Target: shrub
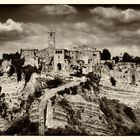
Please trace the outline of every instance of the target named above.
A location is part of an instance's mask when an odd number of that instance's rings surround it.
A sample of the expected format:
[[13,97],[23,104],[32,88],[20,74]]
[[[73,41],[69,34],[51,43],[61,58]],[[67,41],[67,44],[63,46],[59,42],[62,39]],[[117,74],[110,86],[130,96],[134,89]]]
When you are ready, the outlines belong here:
[[77,88],[79,87],[75,86],[73,87],[71,87],[71,92],[72,90],[71,94],[73,95],[76,95],[77,93]]
[[134,113],[133,114],[133,109],[129,107],[125,106],[124,111],[127,116],[134,122],[136,122],[136,117]]
[[90,90],[91,89],[90,86],[91,84],[89,80],[87,80],[82,86],[83,91],[85,89]]
[[92,71],[91,73],[89,73],[85,76],[90,79],[90,81],[94,82],[98,84],[100,81],[100,76],[96,74],[95,75]]
[[22,69],[23,74],[24,72],[25,80],[25,87],[26,85],[29,81],[33,73],[40,73],[40,72],[37,68],[30,65],[26,65],[28,66],[24,66]]
[[3,76],[3,74],[4,73],[0,72],[0,76]]
[[113,63],[111,62],[105,62],[105,66],[106,64],[110,70],[113,70]]
[[58,91],[58,95],[62,95],[62,97],[65,93],[65,91],[63,89],[62,91]]
[[65,88],[65,93],[69,95],[70,94],[70,90],[67,88]]
[[113,76],[112,78],[111,76],[110,81],[112,85],[112,86],[116,86],[116,81]]
[[37,91],[36,89],[34,94],[36,98],[38,98],[42,95],[42,91],[38,90]]
[[61,85],[62,84],[63,84],[62,78],[61,80],[59,77],[56,77],[55,79],[47,81],[47,83],[48,87],[46,88],[51,88],[49,89],[54,88],[55,88]]
[[69,136],[67,135],[72,136],[77,136],[75,135],[83,136],[81,135],[86,136],[88,135],[85,130],[86,129],[81,128],[77,130],[75,127],[65,126],[65,128],[59,128],[61,127],[54,129],[56,128],[49,128],[45,133],[45,135],[48,135],[53,136],[51,135],[56,136]]
[[38,123],[34,123],[30,122],[29,117],[27,116],[24,117],[14,122],[4,133],[6,135],[16,135],[14,134],[21,135],[37,135],[38,133]]
[[112,132],[116,135],[132,135],[132,134],[140,132],[139,130],[140,127],[134,127],[130,128],[130,124],[128,127],[128,124],[125,122],[128,121],[132,124],[132,127],[134,122],[134,125],[137,124],[137,120],[135,114],[133,112],[132,108],[129,107],[123,104],[120,104],[118,100],[114,100],[108,99],[105,97],[104,97],[100,99],[100,107],[102,111],[105,115],[107,121],[109,125]]
[[127,135],[134,136],[140,136],[140,125],[134,125],[131,129],[129,134]]

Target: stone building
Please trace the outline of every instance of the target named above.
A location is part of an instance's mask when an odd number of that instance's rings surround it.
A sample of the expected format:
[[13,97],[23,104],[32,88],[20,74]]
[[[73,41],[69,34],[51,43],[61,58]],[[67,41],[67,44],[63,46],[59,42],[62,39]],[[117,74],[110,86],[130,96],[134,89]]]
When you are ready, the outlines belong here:
[[70,50],[70,56],[71,60],[76,61],[83,61],[84,66],[83,69],[83,73],[86,74],[90,72],[91,72],[95,71],[95,67],[100,64],[100,59],[101,61],[100,55],[100,51],[96,50],[96,48],[88,48],[88,46],[83,45],[85,46],[80,48],[82,49],[78,49]]
[[53,66],[52,65],[54,64],[52,64],[54,52],[55,46],[55,32],[52,31],[52,29],[49,33],[48,31],[48,46],[46,48],[42,49],[37,52],[37,56],[39,65],[41,65],[42,69],[42,72],[49,72],[53,70]]
[[69,67],[70,59],[70,55],[68,50],[64,49],[55,49],[54,52],[54,72],[64,72],[62,73],[67,72],[68,72],[70,68]]
[[41,67],[43,73],[51,72],[56,73],[61,73],[65,74],[65,72],[68,73],[70,73],[70,66],[77,63],[78,62],[83,62],[83,71],[85,74],[91,72],[92,72],[95,70],[95,66],[99,65],[100,63],[100,51],[99,51],[94,48],[89,48],[89,47],[84,45],[77,48],[69,49],[70,50],[66,49],[56,48],[55,37],[55,32],[52,31],[48,32],[48,46],[42,50],[32,49],[21,50],[21,55],[26,58],[27,61],[31,61],[31,57],[33,60],[37,60],[38,64],[38,67]]
[[25,65],[33,65],[34,67],[34,65],[38,67],[38,62],[37,55],[38,49],[21,49],[20,52],[21,58],[25,58]]

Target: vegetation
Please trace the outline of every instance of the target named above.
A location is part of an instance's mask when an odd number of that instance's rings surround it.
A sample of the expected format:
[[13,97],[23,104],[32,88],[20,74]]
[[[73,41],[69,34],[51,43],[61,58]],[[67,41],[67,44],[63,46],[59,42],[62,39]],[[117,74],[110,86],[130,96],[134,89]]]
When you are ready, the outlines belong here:
[[[65,129],[68,130],[69,136],[70,135],[79,135],[77,134],[84,135],[88,135],[85,130],[85,129],[81,127],[81,121],[80,123],[81,117],[81,110],[76,110],[78,111],[73,110],[71,103],[65,98],[62,99],[62,100],[58,102],[60,106],[62,106],[65,110],[67,114],[68,124],[69,127],[67,128],[71,128],[70,130],[72,131],[69,131],[69,129]],[[58,132],[56,131],[58,135],[65,135],[66,132],[64,130],[64,133],[62,133],[58,131]],[[78,126],[77,127],[77,128],[74,127]]]
[[30,65],[24,66],[25,60],[25,59],[20,57],[22,56],[17,52],[16,53],[8,54],[3,54],[3,60],[5,60],[10,61],[11,59],[11,64],[10,69],[8,73],[9,76],[12,76],[15,72],[17,75],[17,80],[18,82],[21,81],[22,72],[24,74],[25,80],[25,87],[26,85],[30,79],[33,73],[40,73],[40,69],[37,69],[37,68]]
[[13,123],[4,133],[3,131],[3,135],[38,135],[38,123],[36,123],[30,122],[29,118],[28,116],[24,116],[24,117],[14,122]]
[[95,83],[98,84],[99,84],[100,80],[100,76],[98,74],[94,74],[93,72],[89,73],[85,76],[90,79],[90,81]]
[[108,49],[104,49],[102,53],[101,54],[101,60],[110,60],[111,56],[111,54]]
[[10,61],[11,59],[11,63],[10,70],[8,73],[9,76],[12,76],[15,72],[17,75],[17,81],[20,81],[21,80],[22,68],[23,64],[24,66],[25,59],[21,59],[21,57],[19,53],[17,52],[14,54],[15,53],[11,54],[3,54],[3,60],[5,60]]
[[140,57],[136,56],[137,57],[134,57],[125,52],[123,55],[122,61],[125,62],[134,62],[132,63],[140,64]]
[[0,95],[0,116],[5,119],[7,117],[8,113],[7,112],[8,106],[6,102],[5,101],[5,94],[3,93],[1,94]]
[[22,69],[23,75],[24,73],[25,81],[25,87],[26,85],[29,81],[33,73],[40,73],[40,72],[37,68],[30,65],[26,65],[28,66],[24,66]]
[[140,64],[140,57],[136,56],[135,58],[134,56],[133,62],[137,63],[135,64]]
[[107,65],[110,70],[113,70],[113,63],[111,62],[106,62],[103,64]]
[[81,136],[85,136],[89,134],[87,133],[86,133],[85,129],[81,129],[77,130],[75,127],[65,126],[65,128],[55,128],[57,129],[53,128],[49,129],[45,132],[45,135],[53,136],[51,135],[56,136],[79,136],[77,135]]
[[116,56],[111,59],[116,61],[114,62],[117,63],[119,62],[119,56]]
[[[100,107],[101,109],[105,115],[107,121],[109,125],[108,128],[112,131],[114,135],[132,135],[136,134],[136,135],[140,134],[140,125],[138,125],[138,121],[133,111],[133,109],[123,104],[119,103],[119,101],[118,100],[114,100],[108,99],[105,97],[104,97],[100,99]],[[128,121],[129,123],[129,124],[127,123]]]
[[58,77],[55,77],[55,79],[47,81],[46,80],[47,86],[47,88],[52,89],[50,88],[55,88],[59,86],[65,82],[61,81],[63,80]]
[[125,62],[133,62],[132,55],[131,57],[128,53],[124,53],[123,56],[122,61]]
[[110,81],[112,85],[112,86],[116,86],[116,81],[113,76],[112,78],[111,76]]

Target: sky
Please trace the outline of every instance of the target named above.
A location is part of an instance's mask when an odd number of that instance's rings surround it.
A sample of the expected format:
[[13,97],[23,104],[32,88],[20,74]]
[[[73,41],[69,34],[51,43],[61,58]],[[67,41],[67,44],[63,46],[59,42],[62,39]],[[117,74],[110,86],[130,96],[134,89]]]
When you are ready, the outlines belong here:
[[32,48],[43,49],[48,46],[48,38],[47,34],[51,29],[56,32],[56,48],[67,48],[69,49],[81,45],[85,45],[102,50],[105,48],[109,50],[113,56],[119,55],[122,53],[127,52],[131,55],[136,56],[140,56],[140,5],[0,5],[0,58],[3,53],[9,53],[18,51],[22,48]]

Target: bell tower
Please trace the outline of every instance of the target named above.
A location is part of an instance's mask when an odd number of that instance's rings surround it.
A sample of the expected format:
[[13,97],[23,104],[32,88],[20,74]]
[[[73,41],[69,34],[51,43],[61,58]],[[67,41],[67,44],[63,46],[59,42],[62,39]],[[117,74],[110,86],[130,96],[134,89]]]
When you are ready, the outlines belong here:
[[48,48],[54,49],[55,47],[55,32],[51,30],[51,31],[48,32]]

